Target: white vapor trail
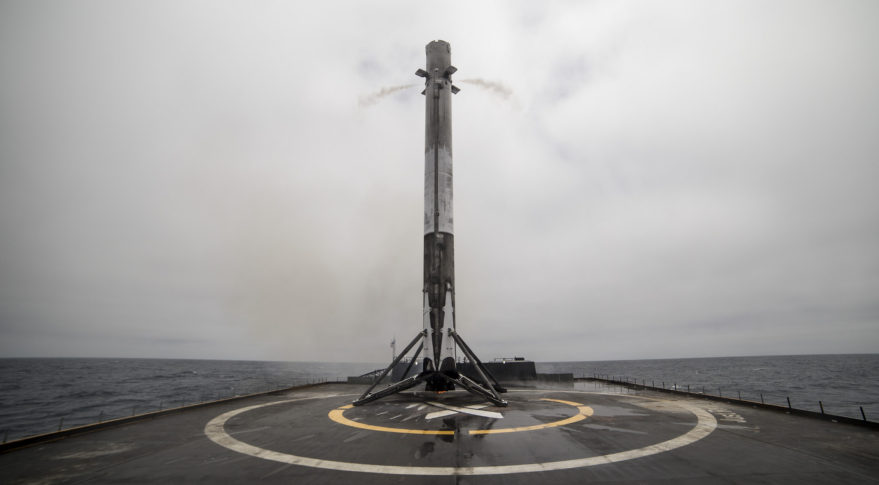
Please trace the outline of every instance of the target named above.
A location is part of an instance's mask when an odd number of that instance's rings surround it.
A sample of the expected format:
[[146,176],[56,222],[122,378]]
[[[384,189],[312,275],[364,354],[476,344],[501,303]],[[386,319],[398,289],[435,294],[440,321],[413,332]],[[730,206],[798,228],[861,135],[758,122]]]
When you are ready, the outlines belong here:
[[366,95],[359,96],[359,106],[364,107],[370,106],[375,104],[385,97],[395,92],[415,86],[415,84],[405,84],[407,85],[402,85],[386,87],[382,87],[379,91]]

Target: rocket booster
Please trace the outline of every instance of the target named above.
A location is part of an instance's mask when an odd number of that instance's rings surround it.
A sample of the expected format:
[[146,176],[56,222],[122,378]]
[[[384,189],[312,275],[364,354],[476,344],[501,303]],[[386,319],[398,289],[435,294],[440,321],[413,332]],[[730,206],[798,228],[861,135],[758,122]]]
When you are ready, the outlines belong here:
[[451,125],[451,96],[460,90],[452,84],[451,76],[457,69],[451,65],[449,43],[442,41],[432,41],[426,47],[426,70],[419,69],[416,74],[426,79],[424,93],[426,105],[425,135],[424,272],[424,327],[426,335],[423,357],[423,370],[455,371],[455,344],[447,330],[455,328],[454,303],[454,260],[452,130]]
[[[426,47],[426,69],[418,69],[415,74],[425,79],[426,116],[425,121],[424,236],[423,329],[375,380],[372,385],[352,404],[358,406],[406,390],[424,382],[426,391],[442,392],[456,389],[456,385],[499,406],[508,405],[498,393],[506,392],[461,337],[455,327],[455,302],[452,155],[451,96],[459,91],[450,79],[457,69],[450,64],[450,45],[442,40],[430,42]],[[401,379],[381,390],[373,392],[376,387],[420,341]],[[478,381],[458,371],[455,353],[460,350],[478,376]],[[420,356],[422,365],[421,372],[408,377],[409,371]]]

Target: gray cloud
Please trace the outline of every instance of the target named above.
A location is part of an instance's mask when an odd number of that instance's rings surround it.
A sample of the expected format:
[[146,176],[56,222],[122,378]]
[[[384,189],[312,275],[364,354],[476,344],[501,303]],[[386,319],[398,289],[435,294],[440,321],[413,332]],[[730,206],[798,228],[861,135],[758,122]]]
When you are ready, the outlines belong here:
[[406,81],[424,61],[424,44],[436,37],[449,40],[461,79],[495,79],[480,85],[500,94],[515,91],[516,108],[467,88],[454,99],[458,328],[484,357],[516,354],[542,360],[879,351],[879,252],[879,168],[874,159],[879,150],[879,64],[869,48],[877,43],[874,2],[681,3],[672,5],[604,3],[478,4],[429,11],[403,3],[304,8],[293,4],[183,3],[124,4],[110,1],[72,3],[4,2],[0,19],[0,355],[68,355],[382,361],[392,335],[404,341],[420,327],[424,102],[417,89],[400,90],[387,102],[377,103],[392,87],[361,97],[379,86]]

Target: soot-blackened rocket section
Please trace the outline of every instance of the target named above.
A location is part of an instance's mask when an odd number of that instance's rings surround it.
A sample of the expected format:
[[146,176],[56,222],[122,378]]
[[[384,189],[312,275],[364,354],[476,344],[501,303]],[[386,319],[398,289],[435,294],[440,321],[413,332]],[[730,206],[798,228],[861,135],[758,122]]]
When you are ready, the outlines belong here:
[[[460,90],[452,84],[452,75],[458,70],[451,65],[451,51],[449,43],[441,40],[430,42],[426,47],[426,69],[418,69],[416,75],[425,78],[425,113],[424,244],[423,329],[354,404],[359,405],[412,387],[425,381],[425,390],[439,392],[453,390],[457,385],[483,397],[499,406],[508,404],[497,393],[505,391],[456,332],[454,305],[455,299],[453,205],[453,173],[451,111],[451,97]],[[374,393],[372,389],[420,342],[409,367],[421,356],[422,372]],[[458,348],[473,365],[482,382],[477,382],[458,372],[456,352]]]
[[[426,343],[422,369],[426,369],[432,366],[442,371],[452,370],[455,366],[454,343],[442,329],[454,327],[454,257],[452,143],[451,115],[452,75],[456,70],[451,64],[450,45],[443,41],[433,41],[426,46],[426,71],[420,70],[416,72],[425,78],[425,171],[424,234],[424,326],[431,338]],[[445,381],[428,380],[428,386],[443,390]]]

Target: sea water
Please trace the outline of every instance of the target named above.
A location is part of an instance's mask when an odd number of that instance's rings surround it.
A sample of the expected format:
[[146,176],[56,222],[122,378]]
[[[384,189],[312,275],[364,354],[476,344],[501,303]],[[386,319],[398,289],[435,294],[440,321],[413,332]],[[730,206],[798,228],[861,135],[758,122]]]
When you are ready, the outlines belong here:
[[[376,363],[338,363],[138,359],[0,359],[0,440],[9,440],[94,422],[194,403],[288,387],[319,381],[344,380],[346,376],[359,375],[384,366]],[[788,397],[795,408],[819,411],[818,400],[822,401],[827,413],[860,418],[860,406],[871,421],[879,421],[879,354],[864,355],[822,355],[538,363],[538,372],[571,372],[577,377],[607,376],[686,390],[688,385],[691,391],[753,400],[785,405]]]
[[789,398],[791,407],[819,412],[821,400],[825,413],[862,419],[861,406],[868,420],[879,421],[879,354],[848,354],[844,355],[807,355],[640,360],[538,363],[538,372],[567,372],[579,377],[596,377],[625,380],[642,384],[721,396],[787,406]]
[[280,362],[204,360],[133,359],[56,359],[28,358],[24,359],[0,359],[0,440],[9,440],[95,422],[174,407],[321,381],[343,380],[350,375],[359,375],[377,368],[380,364],[356,363]]

